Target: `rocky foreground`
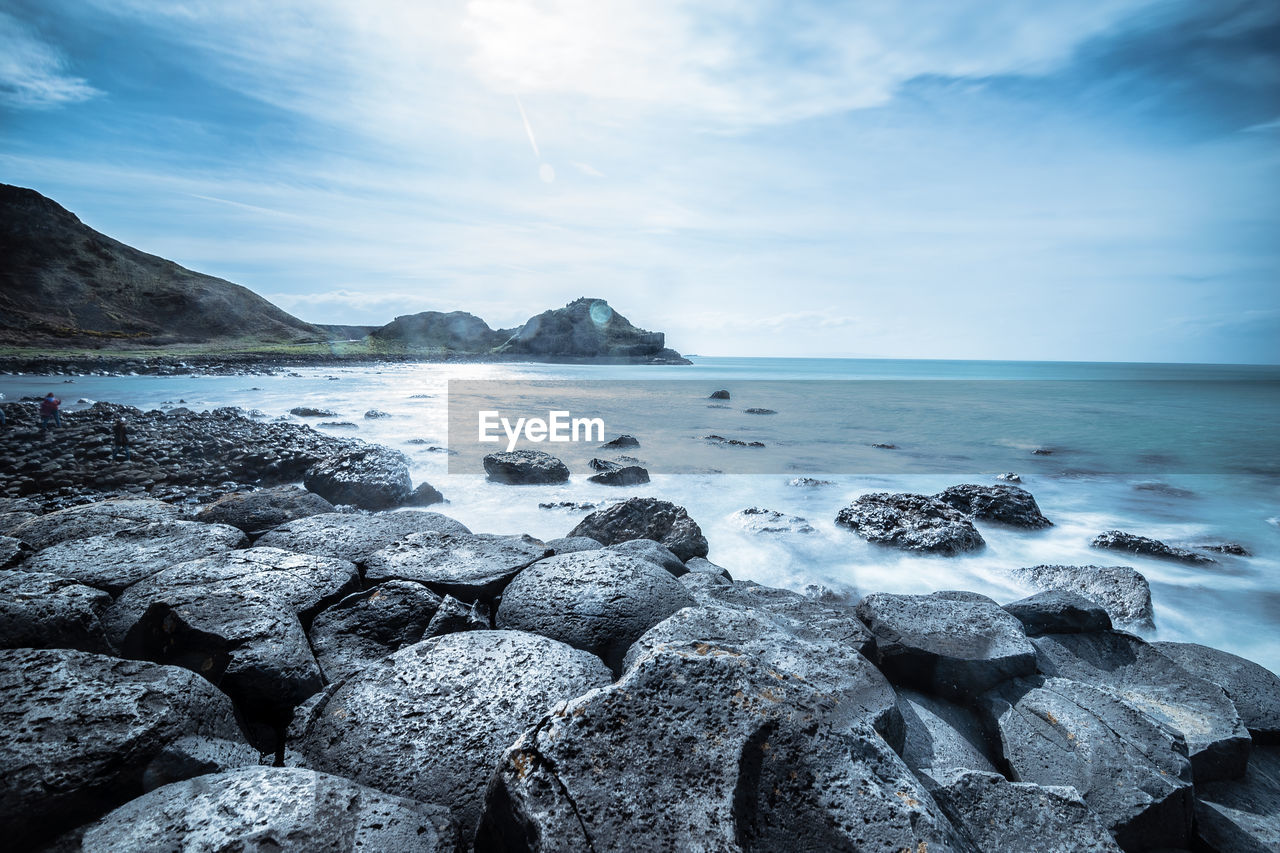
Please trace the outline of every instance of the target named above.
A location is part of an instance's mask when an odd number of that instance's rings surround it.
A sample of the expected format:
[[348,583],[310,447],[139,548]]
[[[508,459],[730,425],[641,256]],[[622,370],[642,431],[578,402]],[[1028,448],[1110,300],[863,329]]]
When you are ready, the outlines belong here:
[[[224,413],[130,414],[167,444],[123,483],[102,456],[92,418],[72,416],[39,466],[5,479],[0,522],[0,827],[11,850],[841,850],[932,851],[1277,850],[1280,838],[1280,679],[1258,665],[1200,645],[1150,642],[1115,628],[1150,620],[1150,594],[1132,568],[1043,566],[1026,570],[1041,593],[1003,606],[977,593],[872,594],[852,603],[740,582],[711,560],[700,526],[681,506],[635,497],[585,515],[563,539],[473,532],[445,514],[397,507],[415,494],[390,451]],[[840,522],[875,542],[944,554],[978,547],[972,517],[1035,528],[1051,523],[1021,488],[961,486],[935,496],[868,494],[841,512]],[[103,472],[103,487],[135,486],[138,495],[76,494],[91,466]],[[201,447],[212,427],[236,431],[231,447]],[[64,463],[71,481],[41,492]],[[279,478],[308,484],[247,489]],[[257,458],[274,439],[276,458]]]

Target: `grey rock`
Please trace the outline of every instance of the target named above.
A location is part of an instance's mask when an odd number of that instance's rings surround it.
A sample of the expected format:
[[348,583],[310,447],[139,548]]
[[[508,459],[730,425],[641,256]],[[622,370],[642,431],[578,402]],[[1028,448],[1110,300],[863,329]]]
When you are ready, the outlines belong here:
[[876,660],[891,681],[949,699],[968,701],[1002,681],[1032,674],[1036,671],[1036,654],[1019,621],[988,598],[970,593],[941,592],[928,595],[869,594],[855,608],[859,618],[876,638]]
[[339,413],[328,409],[298,406],[291,409],[290,414],[300,417],[336,417]]
[[609,552],[636,556],[647,560],[663,567],[674,576],[678,577],[690,571],[685,565],[672,551],[656,541],[648,539],[635,539],[604,547]]
[[801,638],[840,643],[870,657],[874,654],[874,636],[858,618],[853,607],[835,602],[821,600],[789,590],[765,586],[748,581],[721,581],[723,577],[692,565],[690,574],[682,577],[682,581],[699,604],[721,604],[767,615]]
[[206,506],[197,516],[198,521],[231,525],[240,529],[251,536],[256,536],[289,521],[318,514],[335,512],[334,506],[322,497],[295,486],[280,486],[252,492],[226,495]]
[[120,499],[104,501],[72,507],[38,516],[9,529],[6,534],[22,540],[38,550],[72,539],[82,539],[126,529],[147,523],[178,520],[181,510],[169,504],[152,499]]
[[596,540],[581,536],[567,536],[546,541],[547,547],[557,554],[591,550],[598,550],[606,546]]
[[834,485],[833,481],[826,480],[809,477],[798,477],[790,480],[787,485],[792,487],[807,488],[816,488]]
[[588,466],[594,471],[602,472],[618,470],[621,466],[618,463],[598,458],[593,458],[588,462]]
[[1232,701],[1242,720],[1256,742],[1274,743],[1280,740],[1280,677],[1258,664],[1233,654],[1193,643],[1157,642],[1151,646],[1193,675],[1218,685]]
[[1011,472],[1004,472],[1006,473],[997,474],[996,479],[1008,482],[1016,483],[1021,482],[1021,477],[1017,473]]
[[544,637],[513,631],[470,631],[433,638],[405,648],[336,686],[324,699],[309,706],[305,719],[295,720],[296,739],[291,745],[308,767],[346,777],[387,793],[449,806],[466,842],[472,838],[490,774],[506,748],[555,706],[610,681],[609,672],[597,658]]
[[401,505],[410,495],[412,490],[408,458],[402,453],[379,446],[371,445],[345,450],[322,460],[307,469],[304,478],[305,487],[335,504],[351,505],[370,510],[381,510]]
[[497,627],[538,633],[600,656],[616,672],[629,647],[649,629],[682,608],[694,604],[694,600],[668,571],[645,558],[601,550],[558,555],[538,562],[518,574],[505,591],[494,618]]
[[429,506],[444,502],[444,497],[441,492],[430,484],[424,482],[417,486],[405,501],[405,505],[410,506]]
[[68,540],[44,549],[21,565],[21,570],[51,573],[73,578],[81,583],[117,594],[125,588],[180,562],[232,550],[249,544],[242,530],[227,525],[182,521],[166,521],[146,524],[82,539]]
[[449,595],[445,595],[427,627],[423,639],[462,631],[489,630],[493,627],[488,609],[481,602],[464,603]]
[[1199,550],[1206,551],[1234,556],[1247,557],[1252,556],[1252,552],[1245,546],[1239,543],[1233,542],[1220,542],[1216,543],[1202,543],[1191,546]]
[[1102,606],[1115,624],[1125,626],[1150,627],[1155,624],[1149,583],[1142,574],[1128,566],[1093,566],[1039,565],[1015,569],[1012,573],[1015,578],[1041,590],[1060,589],[1076,592]]
[[612,449],[632,448],[641,446],[639,440],[633,436],[624,434],[603,444],[601,448]]
[[499,594],[523,568],[553,553],[546,543],[526,535],[461,534],[428,532],[409,535],[369,556],[365,561],[365,579],[375,583],[393,579],[411,580],[424,584],[439,594],[449,594],[465,601],[488,600]]
[[587,536],[608,545],[635,539],[652,539],[666,546],[682,560],[707,556],[708,546],[700,528],[683,507],[653,498],[633,498],[592,513],[585,518],[570,532],[569,536]]
[[1252,743],[1237,711],[1220,687],[1185,671],[1140,638],[1120,632],[1097,632],[1085,634],[1049,634],[1034,639],[1041,673],[1088,684],[1112,692],[1162,724],[1184,736],[1197,783],[1243,776]]
[[389,413],[379,410],[371,409],[364,412],[364,419],[383,419],[391,417]]
[[1003,606],[1005,610],[1014,616],[1022,623],[1027,634],[1032,636],[1048,633],[1074,633],[1112,630],[1112,622],[1105,609],[1094,601],[1070,590],[1049,589]]
[[626,487],[650,483],[649,471],[642,467],[634,465],[629,465],[601,472],[588,477],[589,482],[602,485]]
[[1187,847],[1190,840],[1193,804],[1190,766],[1182,736],[1165,728],[1121,698],[1088,685],[1057,678],[1009,681],[993,690],[979,706],[989,725],[997,729],[1011,781],[1074,787],[1125,850]]
[[343,778],[299,768],[250,766],[166,785],[116,809],[86,830],[81,843],[84,853],[105,853],[122,850],[260,850],[337,853],[365,849],[373,851],[456,851],[459,841],[457,829],[445,808],[388,795]]
[[759,534],[808,534],[816,532],[806,519],[772,510],[754,506],[735,512],[732,516],[733,520],[747,532]]
[[904,724],[904,738],[900,753],[905,763],[927,787],[934,788],[953,771],[997,772],[993,759],[998,755],[998,744],[992,744],[976,715],[967,708],[914,690],[900,689],[898,707]]
[[7,536],[0,536],[0,570],[11,568],[26,559],[31,554],[31,549],[26,543],[19,539]]
[[723,400],[727,400],[731,399],[730,392],[722,389],[713,392],[709,395],[709,399]]
[[1074,788],[1010,782],[997,773],[970,770],[954,774],[944,784],[932,790],[933,797],[955,827],[979,850],[985,853],[1023,853],[1034,850],[1038,853],[1117,853],[1121,850],[1098,815],[1092,812]]
[[1091,541],[1091,546],[1095,548],[1111,550],[1195,564],[1213,563],[1217,561],[1206,555],[1182,548],[1167,545],[1161,541],[1116,530],[1109,530],[1100,534]]
[[348,596],[318,615],[312,625],[309,635],[314,655],[329,682],[338,681],[356,674],[375,662],[404,647],[422,640],[441,602],[441,597],[420,583],[394,580]]
[[1043,515],[1031,493],[1017,486],[1003,485],[984,485],[969,484],[950,487],[935,495],[938,499],[966,514],[978,519],[1031,529],[1039,529],[1052,526],[1052,522]]
[[701,573],[716,576],[721,579],[728,582],[732,582],[733,578],[727,569],[704,558],[700,557],[694,557],[685,562],[685,567],[689,573]]
[[566,482],[569,478],[569,471],[562,461],[544,452],[528,450],[516,450],[485,455],[483,465],[488,479],[495,482],[514,485],[551,484]]
[[302,553],[336,558],[359,563],[375,552],[413,533],[433,532],[466,534],[470,532],[462,523],[440,513],[411,510],[366,515],[338,513],[317,515],[287,523],[270,531],[257,540],[257,545],[275,547]]
[[871,493],[860,497],[836,515],[836,523],[850,528],[869,541],[910,551],[952,555],[981,548],[986,543],[966,515],[935,498],[910,494]]
[[759,407],[744,408],[744,413],[756,415],[766,415],[777,414],[776,410]]
[[0,650],[0,805],[0,830],[11,849],[27,849],[65,829],[94,819],[151,788],[205,773],[257,763],[259,754],[244,742],[228,699],[207,682],[187,670],[69,650]]
[[1280,747],[1264,746],[1255,749],[1245,776],[1238,780],[1196,784],[1195,816],[1198,839],[1207,849],[1235,853],[1272,853],[1280,848]]
[[108,594],[63,577],[41,572],[0,571],[0,648],[61,648],[107,654],[113,653],[114,649],[107,639],[101,619],[112,600]]

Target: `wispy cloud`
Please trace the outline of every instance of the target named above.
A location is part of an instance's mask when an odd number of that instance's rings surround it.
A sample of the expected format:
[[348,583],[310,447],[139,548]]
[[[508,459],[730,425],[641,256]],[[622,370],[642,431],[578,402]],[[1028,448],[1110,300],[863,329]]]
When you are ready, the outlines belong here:
[[83,78],[68,73],[66,59],[32,30],[4,11],[0,11],[0,104],[18,108],[45,109],[84,101],[103,94]]

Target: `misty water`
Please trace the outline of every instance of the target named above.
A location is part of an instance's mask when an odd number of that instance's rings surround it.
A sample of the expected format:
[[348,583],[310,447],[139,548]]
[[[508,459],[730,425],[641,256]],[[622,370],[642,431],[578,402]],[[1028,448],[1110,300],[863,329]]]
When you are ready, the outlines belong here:
[[[653,495],[685,506],[710,540],[710,558],[740,578],[803,591],[817,587],[852,596],[873,591],[912,592],[969,588],[1005,602],[1035,591],[1010,577],[1010,569],[1044,563],[1134,566],[1151,581],[1156,627],[1148,638],[1194,641],[1229,650],[1280,671],[1280,481],[1274,449],[1280,368],[1166,365],[697,358],[693,367],[548,365],[543,364],[387,365],[297,369],[296,375],[79,377],[67,385],[62,377],[0,376],[0,390],[8,400],[54,390],[73,411],[77,400],[110,400],[145,409],[239,407],[310,424],[323,432],[385,444],[409,455],[415,482],[430,481],[449,501],[438,508],[478,532],[527,533],[546,539],[565,535],[586,511],[539,508],[540,502],[610,502],[631,494]],[[1101,404],[1095,395],[1063,395],[1054,411],[1103,419],[1112,424],[1142,424],[1142,429],[1113,430],[1101,447],[1083,439],[1054,456],[1033,457],[1029,450],[1044,443],[1040,435],[992,436],[1020,465],[963,469],[961,448],[947,446],[953,425],[945,412],[910,419],[910,431],[876,437],[908,452],[884,451],[861,474],[824,471],[813,448],[850,438],[799,432],[794,425],[742,415],[742,406],[773,403],[735,397],[729,408],[650,413],[654,427],[632,454],[651,466],[652,483],[625,491],[589,483],[579,455],[608,455],[584,447],[563,455],[574,476],[563,485],[514,487],[486,482],[481,470],[449,470],[447,388],[449,380],[686,380],[701,402],[714,389],[760,380],[1029,380],[1080,383],[1145,381],[1182,383],[1179,400],[1147,399],[1137,384]],[[1003,469],[1017,472],[1055,526],[1039,532],[978,522],[986,548],[958,557],[918,556],[872,545],[833,523],[837,511],[863,492],[882,491],[933,493],[960,482],[993,483]],[[796,457],[812,461],[812,470],[787,464],[768,474],[671,473],[670,458],[696,443],[709,428],[723,435],[787,437]],[[1177,544],[1238,542],[1253,552],[1251,557],[1216,555],[1217,564],[1189,565],[1094,549],[1088,543],[1098,533],[1111,527]],[[742,528],[734,513],[752,505],[802,517],[815,529],[809,533],[758,534]],[[1140,450],[1116,436],[1148,437],[1161,428],[1194,445],[1164,467],[1142,468]],[[286,414],[297,405],[332,409],[338,417],[302,419]],[[831,481],[829,485],[799,488],[790,482],[803,474]],[[1200,422],[1207,408],[1219,411],[1220,427],[1211,430]],[[382,420],[362,417],[371,408],[390,414]],[[356,428],[319,426],[326,421],[348,422]],[[608,437],[631,430],[611,423]],[[734,471],[733,458],[716,470]]]

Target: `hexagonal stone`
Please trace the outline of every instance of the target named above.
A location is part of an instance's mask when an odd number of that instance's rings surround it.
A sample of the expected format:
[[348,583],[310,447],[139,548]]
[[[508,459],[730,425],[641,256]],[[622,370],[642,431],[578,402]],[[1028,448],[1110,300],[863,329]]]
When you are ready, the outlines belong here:
[[366,578],[375,583],[393,579],[410,580],[425,584],[439,594],[448,594],[465,601],[489,599],[500,593],[523,568],[553,553],[546,543],[527,535],[504,535],[430,532],[410,535],[372,554],[365,560]]
[[465,534],[471,531],[453,518],[434,512],[410,510],[369,514],[330,513],[311,516],[286,523],[268,532],[257,540],[257,545],[334,558],[360,563],[370,555],[413,533],[435,532]]

